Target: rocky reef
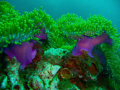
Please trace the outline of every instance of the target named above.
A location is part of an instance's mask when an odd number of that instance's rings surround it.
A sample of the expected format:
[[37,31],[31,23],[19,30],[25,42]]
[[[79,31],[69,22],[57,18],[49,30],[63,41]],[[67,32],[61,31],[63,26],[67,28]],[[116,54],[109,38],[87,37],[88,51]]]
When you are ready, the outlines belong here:
[[117,32],[117,29],[112,25],[112,21],[105,19],[102,15],[97,15],[91,16],[85,20],[78,16],[74,14],[68,14],[61,16],[62,17],[55,21],[50,15],[46,14],[46,12],[42,10],[42,6],[40,9],[35,9],[31,12],[26,12],[22,15],[20,15],[19,11],[14,10],[14,8],[8,2],[1,1],[0,4],[0,51],[1,49],[0,56],[0,89],[3,90],[119,90],[120,88],[119,83],[120,85],[120,54],[119,50],[120,40],[120,36]]

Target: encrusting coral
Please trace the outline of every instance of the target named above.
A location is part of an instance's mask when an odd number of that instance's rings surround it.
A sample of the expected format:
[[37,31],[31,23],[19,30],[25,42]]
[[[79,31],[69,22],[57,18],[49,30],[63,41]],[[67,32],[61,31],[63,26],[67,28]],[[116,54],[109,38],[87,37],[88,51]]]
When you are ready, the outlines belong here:
[[20,15],[19,11],[14,10],[14,8],[8,2],[1,1],[0,4],[0,48],[1,52],[0,57],[0,68],[4,68],[0,70],[0,89],[8,89],[12,90],[16,89],[25,90],[31,89],[36,90],[66,90],[70,89],[74,90],[85,89],[91,89],[89,90],[97,89],[114,90],[120,89],[119,82],[120,84],[120,70],[119,72],[120,66],[119,64],[120,60],[120,54],[118,50],[120,43],[120,36],[117,32],[116,26],[112,26],[112,22],[106,19],[102,15],[97,15],[91,16],[85,20],[81,17],[74,14],[70,14],[62,15],[58,20],[54,21],[53,18],[44,11],[42,11],[42,7],[39,9],[35,9],[30,12],[26,12],[22,15]]

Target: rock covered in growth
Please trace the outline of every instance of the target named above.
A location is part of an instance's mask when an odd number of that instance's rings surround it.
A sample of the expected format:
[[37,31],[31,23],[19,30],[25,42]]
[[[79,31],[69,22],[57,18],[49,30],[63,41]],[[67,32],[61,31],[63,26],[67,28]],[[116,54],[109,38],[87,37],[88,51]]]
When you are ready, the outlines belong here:
[[30,89],[36,90],[40,90],[44,89],[44,85],[43,82],[38,75],[32,75],[27,79],[29,79],[28,84],[27,84]]
[[[24,72],[23,78],[27,80],[23,81],[26,82],[28,87],[27,89],[30,89],[28,88],[36,90],[41,90],[45,89],[47,90],[51,89],[52,90],[54,87],[54,90],[58,88],[57,83],[58,85],[59,80],[57,75],[56,77],[57,70],[58,71],[61,67],[57,65],[53,65],[49,63],[44,61],[45,60],[42,60],[36,63],[36,67],[33,69],[32,70],[35,70],[33,71],[30,70],[32,69],[26,68],[25,70],[25,74]],[[27,71],[27,75],[26,73]],[[24,78],[25,77],[27,78]]]
[[[6,57],[5,59],[8,63],[6,68],[5,71],[7,71],[7,76],[1,84],[2,85],[1,88],[2,90],[4,86],[4,90],[5,89],[9,89],[12,90],[17,89],[21,90],[25,90],[23,85],[22,81],[19,76],[20,66],[20,62],[19,64],[14,56],[11,61],[9,57]],[[3,84],[4,82],[4,85]]]
[[[87,52],[87,51],[82,50],[82,52],[83,54],[78,56],[74,56],[70,54],[70,53],[63,57],[62,67],[59,71],[58,74],[59,78],[61,81],[68,80],[73,84],[75,84],[78,88],[82,89],[87,88],[87,84],[91,82],[91,83],[96,81],[97,79],[97,77],[102,70],[102,66],[100,64],[99,58],[95,57],[95,58],[89,56]],[[64,83],[62,87],[61,85],[62,89],[64,87]]]
[[[29,89],[40,90],[46,89],[47,90],[52,89],[50,90],[54,89],[52,90],[58,90],[57,87],[58,89],[58,84],[59,80],[58,76],[56,74],[61,67],[57,65],[53,65],[47,62],[46,62],[43,60],[42,59],[36,62],[35,60],[35,63],[33,62],[27,66],[27,67],[22,70],[20,70],[20,63],[16,61],[16,59],[14,56],[12,60],[11,61],[9,57],[6,58],[6,59],[8,63],[7,68],[6,66],[7,76],[5,76],[1,82],[1,86],[0,88],[3,89],[8,89],[12,90],[16,89],[23,90]],[[31,66],[36,66],[34,67],[29,67]]]
[[1,73],[0,76],[0,89],[5,89],[6,88],[8,83],[7,84],[8,79],[9,78],[5,75]]
[[62,65],[62,60],[63,62],[62,58],[63,56],[70,52],[70,51],[66,49],[56,48],[57,49],[53,48],[51,48],[46,51],[44,53],[45,58],[47,62],[49,62],[54,65]]
[[37,72],[39,76],[43,81],[45,85],[45,87],[46,89],[50,87],[51,86],[51,82],[52,82],[56,83],[56,84],[55,83],[56,86],[58,85],[56,85],[57,84],[57,82],[58,81],[54,81],[53,77],[54,79],[55,76],[57,72],[61,67],[57,65],[53,65],[47,62],[43,62],[42,60],[42,64],[40,61],[37,65],[37,67],[40,67],[36,69],[39,71]]

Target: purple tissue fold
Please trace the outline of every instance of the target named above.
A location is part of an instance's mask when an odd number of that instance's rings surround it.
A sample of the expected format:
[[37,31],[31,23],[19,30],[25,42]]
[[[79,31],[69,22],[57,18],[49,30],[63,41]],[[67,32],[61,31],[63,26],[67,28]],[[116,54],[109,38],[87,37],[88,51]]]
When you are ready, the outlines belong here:
[[21,63],[21,69],[22,69],[27,65],[31,63],[35,56],[37,52],[36,53],[36,49],[32,49],[33,45],[33,43],[30,43],[24,42],[20,45],[14,45],[16,44],[11,45],[3,50],[3,52],[7,54],[11,59],[15,56],[18,62]]
[[82,55],[82,51],[81,53],[82,50],[88,51],[88,55],[91,57],[95,57],[92,55],[92,49],[97,45],[104,43],[112,44],[112,40],[113,39],[109,38],[109,36],[104,33],[101,34],[103,35],[97,36],[95,38],[84,36],[82,36],[83,38],[77,41],[77,43],[75,47],[73,48],[72,55],[77,56]]
[[[11,44],[6,48],[4,48],[3,52],[7,54],[11,59],[15,56],[18,62],[21,63],[21,69],[23,69],[26,65],[30,64],[35,57],[36,53],[37,53],[36,49],[32,49],[34,44],[38,42],[34,40],[30,40],[29,43],[25,42],[24,41],[21,45]],[[45,33],[45,29],[43,28],[38,31],[40,31],[42,32],[38,34],[41,36],[35,35],[35,37],[39,38],[39,42],[40,40],[43,44],[45,42],[43,41],[47,39],[47,34]]]

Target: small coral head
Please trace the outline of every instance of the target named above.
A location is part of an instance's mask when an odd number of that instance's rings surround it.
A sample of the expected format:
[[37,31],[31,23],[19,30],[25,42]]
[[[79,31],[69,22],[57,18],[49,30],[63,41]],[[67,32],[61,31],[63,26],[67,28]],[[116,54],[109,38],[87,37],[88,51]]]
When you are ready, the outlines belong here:
[[104,43],[112,44],[112,40],[109,36],[104,33],[101,34],[103,35],[97,36],[95,38],[84,36],[82,36],[83,38],[77,41],[77,43],[75,47],[73,48],[72,55],[77,56],[82,55],[82,51],[81,53],[82,50],[88,51],[88,55],[91,57],[95,57],[92,55],[92,49],[97,45]]
[[36,49],[32,49],[33,45],[33,43],[30,43],[24,42],[20,45],[16,45],[14,44],[8,45],[10,46],[6,48],[2,51],[5,53],[12,59],[13,57],[17,57],[16,58],[19,63],[21,63],[21,69],[22,69],[27,65],[31,63],[34,58],[36,54]]

